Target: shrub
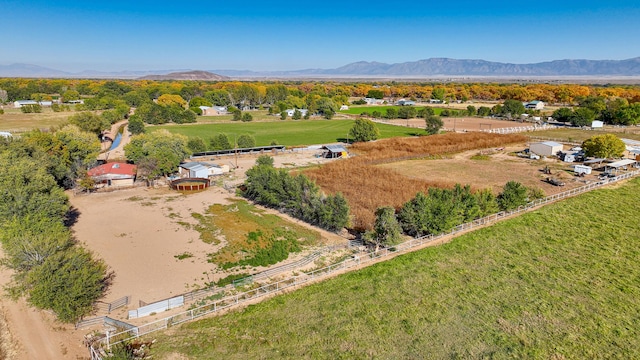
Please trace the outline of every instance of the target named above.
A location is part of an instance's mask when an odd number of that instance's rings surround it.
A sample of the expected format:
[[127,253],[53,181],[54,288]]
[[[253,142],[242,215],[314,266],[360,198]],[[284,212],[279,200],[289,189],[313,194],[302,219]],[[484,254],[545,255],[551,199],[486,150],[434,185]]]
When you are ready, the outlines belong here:
[[518,182],[514,181],[509,181],[504,185],[502,193],[497,197],[498,204],[501,210],[506,211],[512,210],[518,207],[526,204],[528,200],[528,190],[525,186]]

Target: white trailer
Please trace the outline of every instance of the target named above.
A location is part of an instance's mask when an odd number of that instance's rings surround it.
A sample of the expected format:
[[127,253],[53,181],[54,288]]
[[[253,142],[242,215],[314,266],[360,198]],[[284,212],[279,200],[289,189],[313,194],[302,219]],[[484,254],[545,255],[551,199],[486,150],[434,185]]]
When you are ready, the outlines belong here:
[[584,174],[588,175],[591,174],[592,170],[593,169],[589,166],[583,165],[575,165],[574,167],[574,171],[576,175]]

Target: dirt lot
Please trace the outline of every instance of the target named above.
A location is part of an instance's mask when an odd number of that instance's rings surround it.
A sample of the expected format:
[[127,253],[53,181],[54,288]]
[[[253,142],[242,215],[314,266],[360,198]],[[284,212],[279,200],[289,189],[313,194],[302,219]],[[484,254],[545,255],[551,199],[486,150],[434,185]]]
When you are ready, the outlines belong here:
[[[524,123],[517,121],[512,121],[488,118],[466,117],[441,117],[444,124],[443,129],[449,131],[455,131],[459,132],[470,131],[477,131],[503,128],[524,127],[534,125],[531,123]],[[401,119],[387,120],[381,121],[383,122],[396,125],[420,128],[424,128],[425,124],[424,119],[415,118],[406,120]]]
[[[461,184],[468,184],[477,189],[491,187],[495,194],[499,193],[506,182],[513,180],[521,183],[528,187],[539,188],[547,195],[553,194],[581,186],[590,181],[597,181],[597,176],[600,172],[595,171],[589,176],[580,178],[573,175],[573,164],[564,163],[554,158],[543,158],[539,160],[532,160],[515,156],[514,153],[524,150],[528,145],[523,144],[519,146],[481,151],[474,150],[455,155],[451,158],[447,158],[435,160],[413,160],[381,165],[409,177],[432,180],[449,181],[453,179]],[[549,176],[564,181],[565,186],[554,186],[545,181]],[[544,174],[542,170],[545,166],[550,166],[552,175]]]

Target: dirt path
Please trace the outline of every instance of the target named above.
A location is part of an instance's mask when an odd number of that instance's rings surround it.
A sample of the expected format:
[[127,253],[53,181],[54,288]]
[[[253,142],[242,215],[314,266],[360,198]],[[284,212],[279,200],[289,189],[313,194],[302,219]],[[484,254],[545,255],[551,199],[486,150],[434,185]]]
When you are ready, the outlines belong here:
[[[41,359],[83,359],[88,358],[88,352],[82,344],[84,333],[76,330],[72,325],[59,323],[51,313],[29,307],[24,299],[15,302],[3,295],[0,299],[0,310],[4,318],[9,334],[9,350],[5,345],[6,359],[24,360]],[[10,280],[11,272],[5,268],[0,273],[0,285],[5,286]]]

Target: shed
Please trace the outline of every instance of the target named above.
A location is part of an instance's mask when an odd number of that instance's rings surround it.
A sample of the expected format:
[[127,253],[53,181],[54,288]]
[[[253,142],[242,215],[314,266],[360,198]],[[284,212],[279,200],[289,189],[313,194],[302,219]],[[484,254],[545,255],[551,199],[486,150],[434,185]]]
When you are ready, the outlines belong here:
[[180,175],[184,177],[197,178],[208,178],[209,174],[209,168],[203,164],[196,162],[190,162],[179,165],[179,171]]
[[326,145],[321,148],[324,150],[322,156],[325,158],[346,158],[348,155],[346,148],[342,145]]
[[543,156],[555,156],[559,152],[563,151],[563,145],[559,143],[551,141],[542,142],[536,143],[530,145],[530,152]]
[[630,159],[625,159],[610,163],[609,163],[605,165],[605,172],[609,173],[616,172],[622,168],[623,170],[627,170],[627,167],[632,165],[636,166],[636,160]]
[[592,120],[591,127],[592,129],[599,128],[603,128],[604,123],[602,121],[594,120],[593,122]]

